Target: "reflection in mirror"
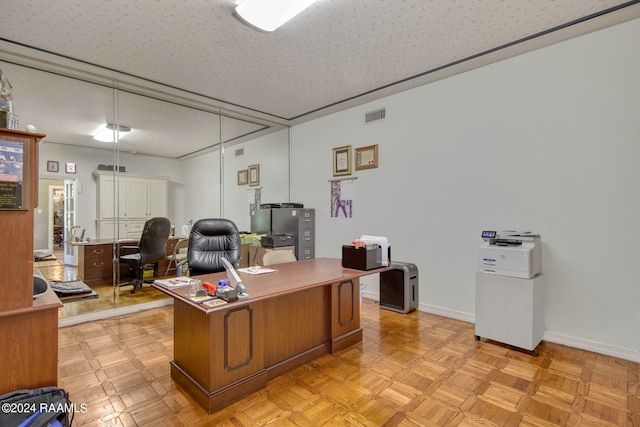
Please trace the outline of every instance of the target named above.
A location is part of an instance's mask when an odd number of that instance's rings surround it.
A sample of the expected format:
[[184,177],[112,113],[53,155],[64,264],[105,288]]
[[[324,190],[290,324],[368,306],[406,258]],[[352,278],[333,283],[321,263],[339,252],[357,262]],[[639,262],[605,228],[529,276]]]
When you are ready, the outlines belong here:
[[[233,119],[223,117],[222,127],[224,144],[224,216],[234,221],[240,231],[250,232],[250,209],[264,203],[277,203],[289,201],[289,137],[287,128],[251,141],[236,143],[230,138],[225,137],[225,131],[232,126]],[[239,179],[238,175],[243,176],[247,170],[247,180]],[[250,176],[249,171],[250,165],[255,172],[255,176]]]
[[[72,323],[98,311],[126,309],[129,303],[149,307],[159,302],[145,296],[152,293],[149,285],[131,295],[130,288],[114,286],[129,276],[129,271],[117,263],[117,240],[124,239],[136,242],[145,219],[153,215],[167,215],[175,229],[175,238],[188,234],[190,224],[201,218],[223,216],[233,220],[243,232],[250,229],[249,209],[258,191],[264,201],[287,201],[289,192],[288,131],[282,126],[223,110],[202,100],[131,85],[78,72],[72,77],[64,73],[39,70],[33,67],[0,61],[0,67],[11,79],[14,90],[14,102],[22,126],[33,125],[47,137],[40,143],[39,156],[42,200],[34,212],[34,249],[50,249],[57,254],[49,278],[53,280],[80,280],[89,285],[99,297],[65,302],[60,316]],[[48,191],[50,186],[64,186],[65,179],[73,181],[77,190],[74,234],[63,240],[63,248],[57,247],[53,235],[56,222],[50,212]],[[110,123],[130,127],[132,131],[117,139],[117,143],[96,141],[91,136],[102,125]],[[260,186],[238,184],[237,173],[250,165],[260,165]],[[71,245],[77,256],[77,261],[64,265],[64,243]],[[149,180],[165,181],[165,186],[152,185]],[[132,197],[140,191],[145,188],[145,197]],[[164,275],[166,270],[160,267],[156,273]],[[56,161],[59,168],[46,167]],[[74,242],[82,237],[84,242]]]

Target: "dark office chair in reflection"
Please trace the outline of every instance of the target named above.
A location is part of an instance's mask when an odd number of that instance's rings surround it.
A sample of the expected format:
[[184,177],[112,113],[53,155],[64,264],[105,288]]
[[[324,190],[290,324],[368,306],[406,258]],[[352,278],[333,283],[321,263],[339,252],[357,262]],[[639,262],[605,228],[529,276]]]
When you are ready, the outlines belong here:
[[235,223],[227,219],[200,219],[192,227],[190,235],[187,262],[189,271],[191,276],[224,271],[225,267],[220,261],[223,257],[232,264],[234,268],[238,268],[241,256],[241,242],[239,232]]
[[130,285],[134,286],[130,292],[135,293],[137,289],[141,288],[144,282],[143,275],[146,266],[153,265],[154,271],[154,277],[158,267],[158,262],[166,258],[166,247],[170,232],[171,224],[168,218],[158,217],[146,220],[141,237],[137,246],[121,246],[119,252],[119,262],[123,264],[128,264],[135,272],[135,279],[118,285],[121,287]]

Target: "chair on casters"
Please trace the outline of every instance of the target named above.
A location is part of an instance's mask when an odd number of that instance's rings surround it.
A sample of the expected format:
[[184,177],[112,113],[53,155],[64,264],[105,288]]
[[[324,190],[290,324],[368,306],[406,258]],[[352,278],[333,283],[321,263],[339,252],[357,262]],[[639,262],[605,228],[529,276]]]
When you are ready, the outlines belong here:
[[266,266],[297,261],[295,255],[289,250],[273,250],[264,253],[262,261],[263,265]]
[[241,240],[236,224],[227,219],[216,219],[199,219],[192,227],[189,240],[187,261],[190,275],[199,275],[223,271],[226,269],[220,260],[224,258],[236,268],[238,268],[241,256]]
[[167,267],[165,272],[164,277],[167,277],[170,268],[172,264],[177,267],[179,263],[187,259],[188,253],[187,253],[189,242],[189,238],[185,238],[179,240],[176,244],[172,255],[166,257],[168,261]]
[[130,264],[131,268],[136,270],[136,279],[119,285],[124,286],[133,285],[132,293],[142,287],[143,281],[144,267],[148,265],[153,265],[154,271],[157,271],[158,262],[166,258],[166,247],[170,232],[171,225],[168,218],[161,217],[157,217],[146,220],[138,246],[124,246],[120,247],[119,262],[123,264]]

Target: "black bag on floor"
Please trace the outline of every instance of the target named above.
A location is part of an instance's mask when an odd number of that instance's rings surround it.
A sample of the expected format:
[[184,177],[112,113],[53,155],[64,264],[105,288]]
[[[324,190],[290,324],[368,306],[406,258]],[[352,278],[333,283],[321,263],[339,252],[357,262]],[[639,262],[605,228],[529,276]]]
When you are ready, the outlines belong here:
[[68,398],[68,393],[63,389],[56,387],[43,387],[30,390],[19,390],[0,395],[0,426],[5,427],[36,427],[57,426],[69,427],[71,424],[69,413],[72,406]]

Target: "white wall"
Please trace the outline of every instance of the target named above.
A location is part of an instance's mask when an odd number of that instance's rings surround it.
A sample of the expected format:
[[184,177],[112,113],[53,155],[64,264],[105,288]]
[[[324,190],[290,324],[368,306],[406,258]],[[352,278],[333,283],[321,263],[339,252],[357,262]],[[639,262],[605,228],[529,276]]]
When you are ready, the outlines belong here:
[[[289,145],[288,130],[284,129],[254,140],[234,146],[225,151],[225,193],[224,216],[233,220],[241,231],[250,231],[250,214],[249,205],[253,198],[255,188],[261,188],[261,203],[276,203],[289,201]],[[237,172],[255,164],[259,164],[260,180],[259,186],[237,185]],[[242,148],[243,152],[242,156],[235,156],[235,151]]]
[[[286,129],[227,148],[224,155],[224,212],[221,212],[220,189],[221,181],[220,154],[218,150],[184,161],[184,182],[185,196],[184,207],[186,220],[196,221],[202,218],[214,218],[223,216],[235,222],[240,231],[250,231],[249,197],[255,187],[237,186],[237,171],[247,169],[248,165],[260,164],[260,185],[263,202],[276,202],[289,201],[289,176],[288,133]],[[234,155],[237,149],[242,149],[244,153],[239,156]]]
[[181,188],[184,192],[183,203],[185,225],[189,221],[196,221],[203,218],[216,218],[220,216],[220,187],[221,183],[220,164],[220,151],[216,150],[194,158],[183,161],[183,168],[182,186]]
[[[640,92],[639,19],[612,27],[297,126],[292,129],[293,161],[293,199],[316,209],[317,256],[339,257],[341,245],[363,234],[387,235],[392,246],[392,259],[418,264],[420,279],[420,309],[473,321],[478,250],[482,229],[523,229],[543,235],[543,270],[547,280],[545,324],[548,339],[640,359],[640,282],[637,269],[640,235],[640,199],[637,186],[640,181]],[[356,193],[353,219],[330,219],[330,196],[328,179],[332,178],[332,148],[350,144],[355,147],[379,144],[379,168],[354,172]],[[387,120],[364,126],[364,113],[385,106]]]

